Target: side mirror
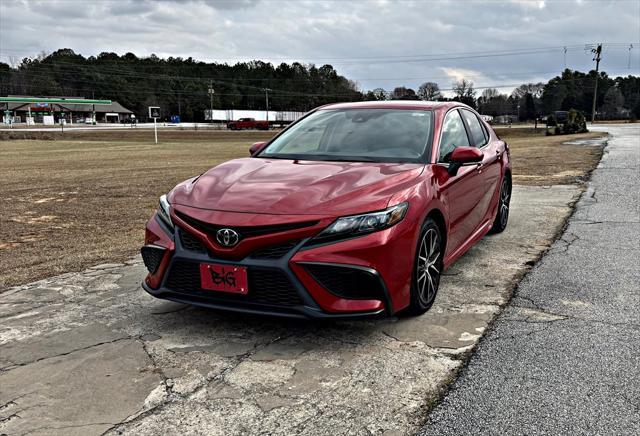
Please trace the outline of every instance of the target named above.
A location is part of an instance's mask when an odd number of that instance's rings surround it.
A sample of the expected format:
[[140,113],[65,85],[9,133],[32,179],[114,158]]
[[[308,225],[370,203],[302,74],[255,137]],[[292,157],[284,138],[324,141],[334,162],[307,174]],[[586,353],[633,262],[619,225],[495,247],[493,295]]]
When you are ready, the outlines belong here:
[[253,144],[249,149],[250,156],[253,156],[258,153],[266,146],[267,142],[257,142]]
[[482,162],[484,155],[482,151],[475,147],[460,146],[455,148],[452,152],[448,171],[450,175],[455,176],[457,173],[460,167],[467,165],[476,164]]

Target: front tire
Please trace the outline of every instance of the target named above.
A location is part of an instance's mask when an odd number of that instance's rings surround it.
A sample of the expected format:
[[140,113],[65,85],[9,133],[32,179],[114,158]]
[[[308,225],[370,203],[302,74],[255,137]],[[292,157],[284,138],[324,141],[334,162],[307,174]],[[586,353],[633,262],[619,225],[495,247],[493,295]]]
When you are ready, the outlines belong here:
[[410,302],[409,306],[404,310],[404,314],[414,316],[423,314],[430,309],[435,300],[439,286],[440,278],[443,268],[443,260],[444,250],[441,231],[433,219],[427,218],[421,229],[415,256],[412,276]]
[[512,185],[510,176],[507,172],[504,177],[501,187],[497,213],[491,231],[494,234],[503,232],[505,230],[508,223]]

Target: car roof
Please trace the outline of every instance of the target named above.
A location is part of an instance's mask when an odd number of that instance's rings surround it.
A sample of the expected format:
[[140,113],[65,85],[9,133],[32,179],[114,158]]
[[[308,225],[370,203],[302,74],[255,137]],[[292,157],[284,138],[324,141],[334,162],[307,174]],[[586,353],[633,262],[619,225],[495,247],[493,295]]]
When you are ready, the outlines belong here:
[[456,101],[450,102],[420,101],[422,100],[391,100],[387,101],[367,101],[357,102],[335,103],[322,106],[317,109],[409,109],[432,110],[447,110],[453,107],[467,107],[467,105]]

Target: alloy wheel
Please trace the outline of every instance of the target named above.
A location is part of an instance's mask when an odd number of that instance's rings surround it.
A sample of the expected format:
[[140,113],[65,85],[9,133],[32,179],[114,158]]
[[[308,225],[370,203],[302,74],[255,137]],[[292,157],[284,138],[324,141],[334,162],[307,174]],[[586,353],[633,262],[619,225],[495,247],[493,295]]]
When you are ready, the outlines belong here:
[[426,306],[430,304],[434,297],[437,291],[440,275],[440,266],[439,262],[440,256],[440,242],[438,233],[435,229],[431,228],[424,233],[421,241],[419,251],[417,273],[417,286],[421,303]]
[[501,191],[500,204],[500,223],[503,228],[506,227],[509,213],[509,209],[510,199],[511,193],[510,184],[506,177],[505,178]]

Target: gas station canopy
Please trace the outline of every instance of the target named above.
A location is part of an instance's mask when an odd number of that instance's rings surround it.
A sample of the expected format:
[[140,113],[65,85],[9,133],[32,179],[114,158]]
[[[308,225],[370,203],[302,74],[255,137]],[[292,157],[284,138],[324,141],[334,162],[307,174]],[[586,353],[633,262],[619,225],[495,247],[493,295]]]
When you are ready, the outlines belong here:
[[111,100],[78,99],[76,98],[45,98],[23,97],[0,97],[0,103],[46,103],[65,104],[63,103],[72,104],[85,104],[104,105],[108,105],[113,104]]

